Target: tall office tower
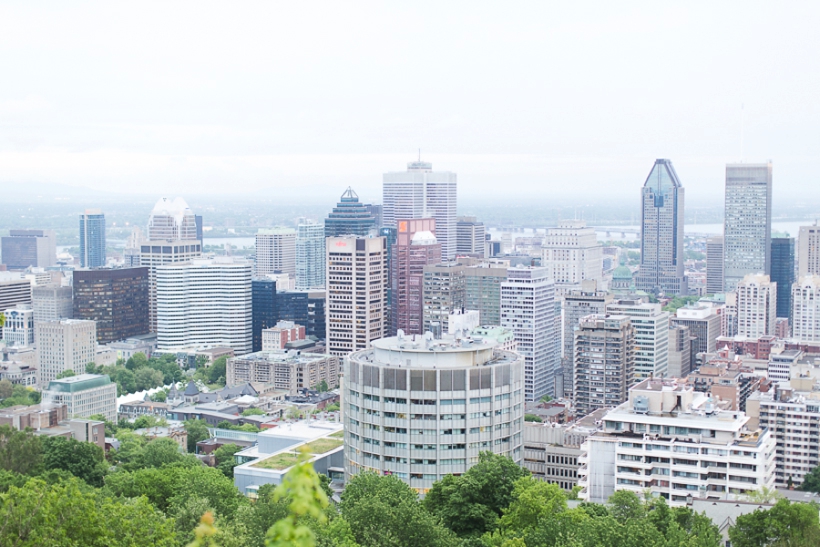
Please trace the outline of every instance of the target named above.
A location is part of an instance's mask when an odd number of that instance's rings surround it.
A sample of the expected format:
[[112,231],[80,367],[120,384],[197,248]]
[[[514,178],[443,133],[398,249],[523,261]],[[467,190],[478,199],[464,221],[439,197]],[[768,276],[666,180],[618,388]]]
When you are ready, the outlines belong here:
[[157,348],[165,352],[226,346],[232,348],[237,355],[252,352],[252,301],[251,264],[217,259],[209,260],[199,259],[184,263],[168,264],[157,267]]
[[672,378],[684,378],[688,376],[693,369],[692,348],[692,344],[694,339],[690,334],[688,327],[670,323],[669,330],[669,347],[668,370],[668,376]]
[[40,376],[40,385],[45,387],[61,373],[67,370],[71,370],[78,374],[84,373],[86,365],[94,361],[96,357],[96,326],[94,321],[89,321],[73,319],[64,319],[57,321],[48,321],[35,323],[35,338],[37,342],[38,364]]
[[6,345],[20,347],[29,347],[33,346],[35,342],[34,321],[34,313],[31,306],[27,304],[21,304],[3,311],[5,321],[2,328],[2,338]]
[[808,275],[800,278],[798,283],[794,284],[792,288],[792,301],[793,305],[792,320],[792,338],[801,342],[820,342],[820,275]]
[[626,400],[634,376],[635,356],[635,330],[628,317],[617,315],[602,315],[594,314],[581,318],[573,333],[574,377],[574,401],[578,416],[585,416],[597,409],[616,406]]
[[4,272],[0,272],[0,312],[13,307],[19,304],[32,304],[32,282],[28,279],[22,278],[18,273]]
[[0,258],[8,270],[23,270],[30,267],[49,267],[56,264],[56,236],[54,230],[11,229],[8,236],[0,237]]
[[[524,418],[522,360],[516,353],[499,349],[495,342],[474,337],[469,343],[458,343],[450,336],[440,340],[389,337],[375,341],[372,346],[352,354],[344,362],[344,388],[352,397],[345,397],[343,414],[345,435],[344,464],[346,475],[351,476],[368,471],[400,478],[418,492],[426,492],[435,482],[451,474],[462,474],[479,461],[479,452],[488,451],[508,457],[522,465]],[[410,408],[423,406],[413,401],[423,401],[427,414],[412,414]],[[443,414],[435,415],[433,409],[438,409]]]
[[374,219],[374,226],[377,228],[383,226],[383,209],[382,205],[378,204],[367,204],[366,206],[368,210]]
[[[393,310],[393,292],[391,274],[392,254],[394,246],[397,240],[397,227],[382,227],[378,229],[378,235],[385,237],[387,252],[386,258],[387,270],[387,286],[385,310]],[[392,311],[388,311],[385,316],[385,332],[390,335],[395,335],[396,329],[392,322]]]
[[296,290],[302,290],[315,289],[324,287],[325,279],[325,238],[323,225],[312,221],[307,221],[298,223],[295,244]]
[[495,326],[500,325],[500,308],[501,284],[507,280],[507,270],[509,266],[509,261],[484,261],[472,264],[467,261],[464,268],[465,284],[465,309],[479,311],[480,325]]
[[400,219],[398,223],[397,239],[391,250],[390,277],[392,302],[390,326],[409,335],[424,333],[423,327],[424,273],[426,266],[441,263],[441,244],[437,242],[435,234],[435,219]]
[[595,228],[586,227],[586,222],[579,220],[562,220],[557,227],[547,229],[547,233],[542,243],[542,266],[548,268],[550,277],[555,281],[557,291],[561,295],[578,288],[583,280],[591,280],[601,283],[603,276],[603,247],[598,244]]
[[809,275],[820,275],[820,226],[816,223],[812,226],[801,226],[799,232],[797,258],[798,266],[797,271],[798,279]]
[[357,193],[349,186],[341,197],[337,205],[325,221],[325,237],[338,237],[346,235],[357,235],[363,237],[369,235],[372,230],[378,228],[371,206],[360,202]]
[[736,285],[737,303],[737,334],[751,338],[758,338],[765,335],[771,335],[775,334],[777,290],[777,284],[770,280],[770,276],[761,274],[748,274]]
[[195,215],[196,236],[199,241],[204,244],[203,237],[204,239],[204,234],[203,217],[200,215]]
[[646,303],[640,300],[627,299],[615,300],[607,306],[607,314],[625,315],[629,317],[636,333],[635,374],[631,385],[637,383],[646,378],[667,376],[668,367],[669,335],[669,329],[670,313],[662,311],[660,304]]
[[451,261],[457,254],[457,175],[451,172],[433,172],[431,163],[418,161],[409,163],[406,172],[386,172],[383,177],[383,224],[389,227],[396,226],[398,219],[419,218],[427,218],[432,217],[436,219],[437,238],[442,245],[442,259]]
[[771,223],[772,191],[772,163],[765,164],[727,164],[726,170],[724,237],[724,289],[731,292],[747,274],[761,273],[769,276],[771,269]]
[[724,248],[724,238],[721,236],[716,236],[707,239],[706,246],[706,290],[707,294],[716,294],[724,292],[724,258],[723,254]]
[[454,262],[428,265],[423,268],[423,324],[422,328],[424,332],[430,331],[437,335],[449,332],[449,320],[450,314],[457,310],[465,309],[466,283],[463,264]]
[[501,326],[513,329],[518,351],[525,359],[525,401],[536,401],[545,395],[556,396],[555,390],[556,376],[559,372],[559,353],[560,337],[555,330],[555,287],[545,267],[520,267],[508,268],[508,280],[501,285]]
[[73,288],[70,286],[62,286],[58,284],[50,284],[31,287],[32,298],[32,307],[34,314],[34,321],[50,321],[73,318]]
[[276,281],[265,278],[253,279],[251,284],[252,302],[252,352],[262,351],[262,331],[266,329],[274,327],[279,320],[277,308],[277,290]]
[[198,241],[196,217],[186,202],[180,196],[172,200],[163,197],[156,203],[149,218],[147,235],[147,239],[153,241],[161,240],[166,241],[184,240]]
[[771,281],[777,284],[779,289],[777,293],[776,314],[778,318],[791,318],[791,288],[795,280],[795,243],[794,238],[784,238],[771,238]]
[[299,291],[293,290],[277,290],[275,307],[277,316],[279,321],[288,321],[305,326],[306,335],[321,340],[326,339],[326,316],[325,311],[326,291],[322,290]]
[[606,291],[598,291],[596,280],[585,280],[580,283],[580,288],[572,290],[565,294],[562,300],[563,304],[563,342],[561,358],[561,362],[563,385],[563,392],[557,395],[567,397],[573,397],[574,373],[574,346],[575,340],[574,333],[579,327],[580,320],[589,315],[606,315],[606,307],[612,300],[613,296]]
[[485,249],[486,245],[486,232],[485,225],[477,220],[475,216],[465,216],[461,217],[457,217],[456,228],[456,251],[459,256],[467,255],[481,258],[486,257]]
[[684,190],[679,180],[671,161],[667,159],[657,159],[645,182],[642,193],[641,261],[636,283],[637,289],[649,292],[683,295],[688,293],[687,282],[684,272]]
[[80,265],[84,268],[97,268],[105,266],[106,262],[106,244],[105,217],[100,209],[87,209],[84,213],[80,215],[79,223],[80,245]]
[[384,237],[364,237],[349,235],[338,237],[331,237],[326,240],[327,264],[326,324],[327,332],[327,348],[330,355],[345,356],[352,352],[368,348],[371,341],[384,338],[388,311],[385,307],[387,284],[386,241]]
[[296,244],[297,234],[295,230],[288,228],[275,228],[271,229],[260,229],[256,236],[256,251],[255,276],[259,277],[279,272],[286,273],[293,279],[296,275]]
[[74,319],[91,320],[96,322],[97,343],[106,344],[149,333],[148,317],[149,311],[149,275],[147,267],[132,268],[84,270],[76,270],[73,275],[73,315]]
[[692,345],[692,360],[694,364],[697,353],[714,353],[716,349],[716,340],[721,334],[721,317],[712,306],[701,304],[682,307],[677,310],[675,317],[670,318],[670,325],[683,326],[689,328],[689,335],[693,338]]

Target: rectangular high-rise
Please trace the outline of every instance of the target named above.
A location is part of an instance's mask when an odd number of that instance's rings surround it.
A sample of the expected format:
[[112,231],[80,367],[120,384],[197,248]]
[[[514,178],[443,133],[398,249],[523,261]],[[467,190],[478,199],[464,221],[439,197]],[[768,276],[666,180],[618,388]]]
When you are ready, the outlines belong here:
[[304,221],[299,223],[297,227],[295,247],[296,289],[301,290],[316,289],[324,287],[325,279],[325,244],[324,225],[310,221]]
[[271,229],[260,229],[256,236],[256,251],[255,276],[259,277],[275,273],[285,273],[294,279],[296,275],[296,242],[297,234],[295,230],[288,228],[275,228]]
[[800,278],[799,282],[794,284],[792,290],[792,301],[793,305],[792,320],[792,336],[794,340],[801,342],[820,342],[820,275],[808,275]]
[[456,227],[457,235],[456,251],[459,256],[472,256],[481,258],[485,257],[486,229],[484,224],[478,221],[476,217],[472,216],[457,217]]
[[600,283],[603,278],[603,247],[598,243],[595,229],[587,226],[583,220],[562,220],[557,227],[547,229],[547,233],[542,242],[542,258],[541,265],[549,269],[549,275],[555,282],[557,290],[561,296],[572,290],[580,288],[581,281],[588,280]]
[[4,272],[0,272],[0,312],[13,307],[19,304],[32,304],[32,284],[31,280],[20,277],[18,273]]
[[755,274],[748,274],[737,285],[735,291],[737,295],[737,335],[745,336],[754,339],[767,335],[773,335],[775,331],[777,294],[778,290],[777,284],[771,281],[769,275]]
[[549,277],[548,269],[540,267],[520,267],[508,268],[508,279],[501,286],[501,326],[513,329],[518,353],[525,358],[525,401],[536,401],[545,395],[555,396],[556,375],[559,374],[559,355],[560,335],[556,332],[555,309],[555,284]]
[[607,305],[614,297],[606,291],[598,291],[596,280],[587,280],[580,283],[580,287],[565,294],[562,300],[563,312],[562,336],[563,340],[561,359],[563,386],[563,393],[558,396],[573,397],[574,373],[574,356],[575,332],[579,327],[580,319],[590,315],[605,315]]
[[73,318],[78,319],[95,321],[97,341],[101,345],[149,333],[149,274],[147,266],[134,268],[78,270],[73,273]]
[[106,262],[106,244],[105,217],[100,209],[88,209],[79,217],[80,255],[80,265],[84,268],[97,268],[105,266]]
[[386,241],[384,237],[343,236],[326,238],[327,285],[326,308],[327,349],[331,355],[346,356],[351,352],[369,348],[370,342],[384,337],[386,332],[386,294],[387,286]]
[[30,267],[49,267],[56,264],[56,233],[52,230],[16,229],[11,229],[8,236],[0,237],[0,263],[4,264],[8,270],[23,270]]
[[500,325],[500,308],[501,284],[507,280],[507,272],[509,265],[509,261],[499,261],[485,261],[473,264],[468,261],[464,267],[465,287],[465,308],[469,310],[479,310],[481,325],[494,326]]
[[791,288],[795,280],[795,243],[794,238],[783,237],[771,238],[771,281],[777,284],[778,289],[777,293],[776,314],[778,318],[791,318]]
[[668,376],[669,327],[670,314],[662,310],[660,304],[643,302],[642,300],[628,299],[622,299],[614,301],[607,305],[607,313],[628,316],[635,330],[635,340],[636,348],[633,384],[647,378]]
[[465,284],[464,265],[457,262],[426,265],[423,269],[423,332],[430,331],[440,335],[449,331],[449,322],[450,314],[465,307]]
[[73,287],[69,286],[62,286],[58,284],[37,285],[31,288],[32,300],[32,305],[35,321],[49,321],[73,318]]
[[686,295],[688,291],[686,278],[684,273],[684,190],[671,161],[667,159],[657,159],[642,189],[641,261],[636,283],[637,289],[658,294]]
[[724,292],[724,238],[721,236],[707,238],[706,245],[706,293],[712,295]]
[[395,227],[398,219],[421,218],[428,218],[432,217],[436,219],[437,239],[442,245],[442,260],[451,260],[456,256],[457,246],[457,175],[451,172],[433,172],[431,163],[418,161],[409,163],[406,172],[386,172],[383,177],[383,224],[388,227]]
[[71,370],[78,374],[84,373],[87,364],[95,361],[96,353],[96,325],[94,321],[71,319],[35,323],[35,338],[37,342],[38,365],[41,386],[45,387],[61,373],[67,370]]
[[423,334],[424,271],[426,266],[441,263],[441,244],[437,242],[435,219],[400,219],[397,224],[397,239],[391,250],[390,276],[392,304],[391,311],[391,329],[401,330],[406,334]]
[[799,230],[797,258],[798,265],[797,272],[798,279],[808,275],[820,275],[820,226],[816,223],[811,226],[801,226]]
[[770,274],[771,266],[772,163],[764,164],[727,164],[726,171],[724,234],[724,289],[731,292],[747,274]]
[[253,279],[251,284],[252,290],[252,352],[262,351],[262,331],[268,328],[274,327],[279,320],[277,305],[277,288],[276,281],[270,279],[263,278],[259,279]]

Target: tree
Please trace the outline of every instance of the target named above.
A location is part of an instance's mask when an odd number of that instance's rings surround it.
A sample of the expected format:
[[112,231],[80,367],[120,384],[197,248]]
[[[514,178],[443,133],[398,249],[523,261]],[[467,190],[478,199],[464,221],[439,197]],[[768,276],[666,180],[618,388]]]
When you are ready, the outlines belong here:
[[317,384],[316,389],[317,391],[322,392],[326,392],[329,390],[329,386],[325,380],[323,380]]
[[539,400],[540,402],[547,403],[553,400],[553,398],[552,397],[548,395],[543,395]]
[[128,370],[135,372],[139,369],[148,365],[148,359],[145,354],[141,352],[138,352],[134,354],[126,361],[125,366]]
[[61,469],[69,472],[92,486],[99,487],[103,485],[103,479],[107,471],[108,466],[105,462],[103,450],[96,444],[63,437],[47,437],[43,442],[43,462],[46,469]]
[[237,463],[234,457],[235,453],[243,449],[235,444],[225,444],[220,447],[213,453],[216,461],[216,467],[227,477],[233,479],[233,470]]
[[543,419],[540,417],[536,415],[532,414],[525,414],[525,421],[528,422],[542,423]]
[[507,508],[513,500],[513,492],[516,480],[530,475],[527,470],[520,467],[510,458],[483,451],[479,456],[479,462],[467,471],[464,475],[457,477],[450,475],[434,484],[424,500],[425,507],[433,514],[439,517],[446,526],[462,537],[477,536],[495,529],[503,509]]
[[71,369],[67,369],[58,374],[55,378],[56,379],[61,379],[76,376],[75,372]]
[[30,430],[18,431],[7,425],[2,425],[0,429],[0,468],[14,473],[25,474],[34,474],[42,467],[42,439]]
[[783,497],[777,490],[766,486],[761,486],[759,489],[748,491],[743,497],[745,501],[761,504],[769,504],[774,502]]
[[[161,467],[178,463],[184,463],[188,457],[180,451],[180,447],[174,439],[166,438],[158,438],[149,441],[143,448],[141,462],[141,467]],[[191,462],[198,464],[198,460]]]
[[189,420],[185,422],[185,428],[187,433],[188,453],[196,453],[196,444],[201,441],[210,438],[210,434],[208,430],[208,424],[203,420]]
[[623,524],[629,520],[639,519],[643,517],[645,513],[644,507],[639,497],[633,492],[626,490],[616,490],[610,497],[607,504],[610,514],[619,522]]
[[787,500],[781,499],[769,510],[758,509],[752,513],[740,516],[736,520],[736,524],[729,529],[729,537],[734,547],[754,547],[774,545],[792,546],[815,545],[820,544],[820,522],[816,506],[810,504],[796,503],[792,504]]
[[244,417],[256,415],[264,415],[267,413],[263,410],[258,408],[247,408],[242,412],[242,416]]
[[535,527],[541,519],[550,518],[559,513],[567,510],[566,497],[561,488],[554,484],[547,483],[528,476],[520,479],[516,482],[512,493],[513,501],[504,511],[500,524],[502,532],[513,532],[518,536],[524,534],[530,529]]
[[223,385],[225,384],[227,356],[223,356],[214,360],[213,364],[206,369],[208,382],[211,384],[221,383]]
[[162,385],[164,378],[163,373],[148,367],[143,367],[136,370],[134,374],[136,391],[141,391],[150,389]]
[[804,491],[808,491],[818,493],[820,493],[820,466],[814,468],[807,474],[804,477],[803,483],[801,484],[800,489]]
[[8,379],[0,380],[0,399],[4,399],[7,398],[12,397],[13,393],[13,384]]

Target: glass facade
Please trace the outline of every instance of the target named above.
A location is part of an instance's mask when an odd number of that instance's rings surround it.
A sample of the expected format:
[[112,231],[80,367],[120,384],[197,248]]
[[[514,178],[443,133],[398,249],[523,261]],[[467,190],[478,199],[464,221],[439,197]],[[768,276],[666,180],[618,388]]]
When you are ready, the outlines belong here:
[[278,322],[276,291],[276,282],[272,280],[261,279],[252,281],[252,349],[254,353],[262,350],[262,338],[261,334],[262,330],[273,327]]
[[340,201],[325,221],[325,237],[337,237],[345,235],[352,235],[367,236],[373,228],[377,228],[375,218],[368,204],[359,203],[358,195],[349,187],[341,196]]
[[795,281],[795,242],[794,238],[772,238],[771,243],[771,281],[777,282],[777,290],[776,305],[778,318],[791,318],[791,301],[792,285]]
[[97,343],[105,344],[149,333],[149,269],[145,267],[87,270],[76,270],[73,275],[73,319],[96,321]]

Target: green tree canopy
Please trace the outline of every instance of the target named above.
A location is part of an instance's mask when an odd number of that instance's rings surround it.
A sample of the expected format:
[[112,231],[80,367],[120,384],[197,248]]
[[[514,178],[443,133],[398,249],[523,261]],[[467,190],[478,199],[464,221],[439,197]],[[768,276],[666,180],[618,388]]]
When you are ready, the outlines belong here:
[[0,430],[0,468],[13,473],[26,474],[33,474],[42,469],[42,439],[29,431],[18,431],[7,425],[1,425]]
[[93,443],[80,441],[63,437],[48,437],[43,440],[43,462],[46,469],[61,469],[69,472],[92,486],[99,487],[103,485],[103,479],[107,472],[108,466],[105,461],[103,449]]

